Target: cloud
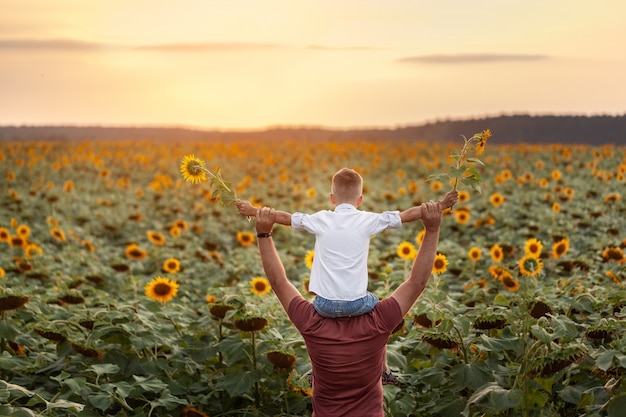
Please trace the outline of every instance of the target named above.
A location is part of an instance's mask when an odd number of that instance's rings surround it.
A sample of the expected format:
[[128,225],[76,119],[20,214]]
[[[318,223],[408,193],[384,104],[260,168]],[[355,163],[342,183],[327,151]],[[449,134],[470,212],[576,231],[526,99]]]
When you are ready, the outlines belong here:
[[80,51],[97,50],[109,46],[104,44],[66,39],[52,39],[48,40],[34,39],[0,39],[0,50],[45,50],[68,51]]
[[279,47],[280,45],[268,43],[238,42],[209,42],[205,43],[183,43],[161,44],[137,46],[132,49],[142,51],[169,52],[214,52],[233,51],[248,50],[269,49]]
[[318,50],[334,50],[347,51],[354,50],[352,51],[371,50],[378,50],[382,48],[362,46],[335,47],[311,44],[306,47],[307,49]]
[[521,54],[458,54],[454,55],[425,55],[399,58],[397,62],[428,64],[449,64],[472,63],[500,62],[521,61],[536,61],[549,59],[549,57],[545,55]]

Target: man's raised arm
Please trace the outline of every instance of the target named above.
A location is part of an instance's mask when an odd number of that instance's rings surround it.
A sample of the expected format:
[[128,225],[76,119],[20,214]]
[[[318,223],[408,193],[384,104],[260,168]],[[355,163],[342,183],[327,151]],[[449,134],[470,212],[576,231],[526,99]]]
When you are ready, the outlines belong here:
[[405,281],[395,290],[391,296],[396,299],[401,309],[403,316],[406,315],[425,288],[432,273],[432,269],[437,251],[442,213],[441,207],[435,202],[422,203],[423,211],[421,220],[425,228],[425,234],[419,250],[412,267],[409,278]]
[[278,298],[287,313],[290,302],[296,297],[301,295],[293,284],[288,279],[284,267],[276,249],[273,239],[271,235],[276,218],[276,210],[265,207],[257,210],[256,215],[256,224],[258,248],[262,263],[266,276],[270,283],[272,289]]

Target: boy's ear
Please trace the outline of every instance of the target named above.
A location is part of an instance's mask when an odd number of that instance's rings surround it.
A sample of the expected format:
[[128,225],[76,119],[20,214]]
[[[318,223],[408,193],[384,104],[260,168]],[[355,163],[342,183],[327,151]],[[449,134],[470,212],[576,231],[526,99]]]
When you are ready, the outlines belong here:
[[363,202],[363,195],[360,195],[359,200],[358,198],[356,206],[359,207]]
[[329,197],[331,204],[335,205],[336,203],[335,197],[333,193],[331,193],[330,192]]

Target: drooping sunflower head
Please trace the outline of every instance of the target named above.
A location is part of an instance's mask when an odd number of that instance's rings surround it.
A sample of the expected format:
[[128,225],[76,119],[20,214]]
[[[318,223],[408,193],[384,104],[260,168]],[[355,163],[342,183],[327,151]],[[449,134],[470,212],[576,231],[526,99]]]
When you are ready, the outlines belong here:
[[531,238],[526,241],[525,246],[525,253],[528,254],[538,257],[540,256],[543,248],[543,245],[541,241],[535,238]]
[[440,253],[438,253],[435,258],[433,265],[432,272],[435,274],[441,274],[447,270],[448,261],[445,255]]
[[170,301],[176,296],[179,286],[178,282],[158,276],[144,286],[146,296],[152,299],[161,303],[165,303]]
[[519,285],[518,281],[509,274],[509,275],[503,277],[501,281],[504,287],[509,291],[515,292],[519,290]]
[[602,254],[602,258],[606,261],[610,261],[620,263],[626,262],[626,259],[622,250],[620,247],[608,247],[603,250]]
[[414,245],[409,242],[405,241],[403,241],[398,245],[397,249],[397,253],[400,258],[406,260],[411,260],[415,258],[417,252],[414,246]]
[[263,295],[268,293],[272,290],[269,282],[266,278],[262,277],[254,277],[250,282],[251,288],[251,292],[257,295]]
[[525,276],[533,277],[538,275],[542,271],[543,267],[541,259],[537,257],[527,254],[519,262],[519,269],[521,274]]
[[190,182],[196,184],[207,181],[206,170],[204,162],[193,154],[184,156],[180,167],[180,171],[185,181]]
[[139,260],[143,260],[147,258],[148,254],[145,250],[141,249],[137,244],[133,243],[132,243],[128,245],[127,246],[125,250],[125,254],[128,259]]

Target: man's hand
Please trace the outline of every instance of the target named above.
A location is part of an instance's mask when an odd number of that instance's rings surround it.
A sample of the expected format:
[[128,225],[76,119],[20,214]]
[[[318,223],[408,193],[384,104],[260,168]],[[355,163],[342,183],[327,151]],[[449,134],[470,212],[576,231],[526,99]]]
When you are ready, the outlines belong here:
[[250,217],[256,215],[257,210],[249,201],[245,200],[242,200],[238,199],[235,204],[240,214]]
[[442,209],[439,204],[432,201],[428,201],[430,202],[423,203],[422,216],[421,220],[426,230],[438,230],[441,222],[442,214]]
[[442,210],[445,209],[449,208],[455,205],[458,200],[458,191],[454,189],[453,189],[446,194],[443,199],[438,202],[438,204]]
[[276,212],[273,208],[264,207],[263,208],[255,209],[256,227],[257,233],[271,233],[274,225],[276,216]]

